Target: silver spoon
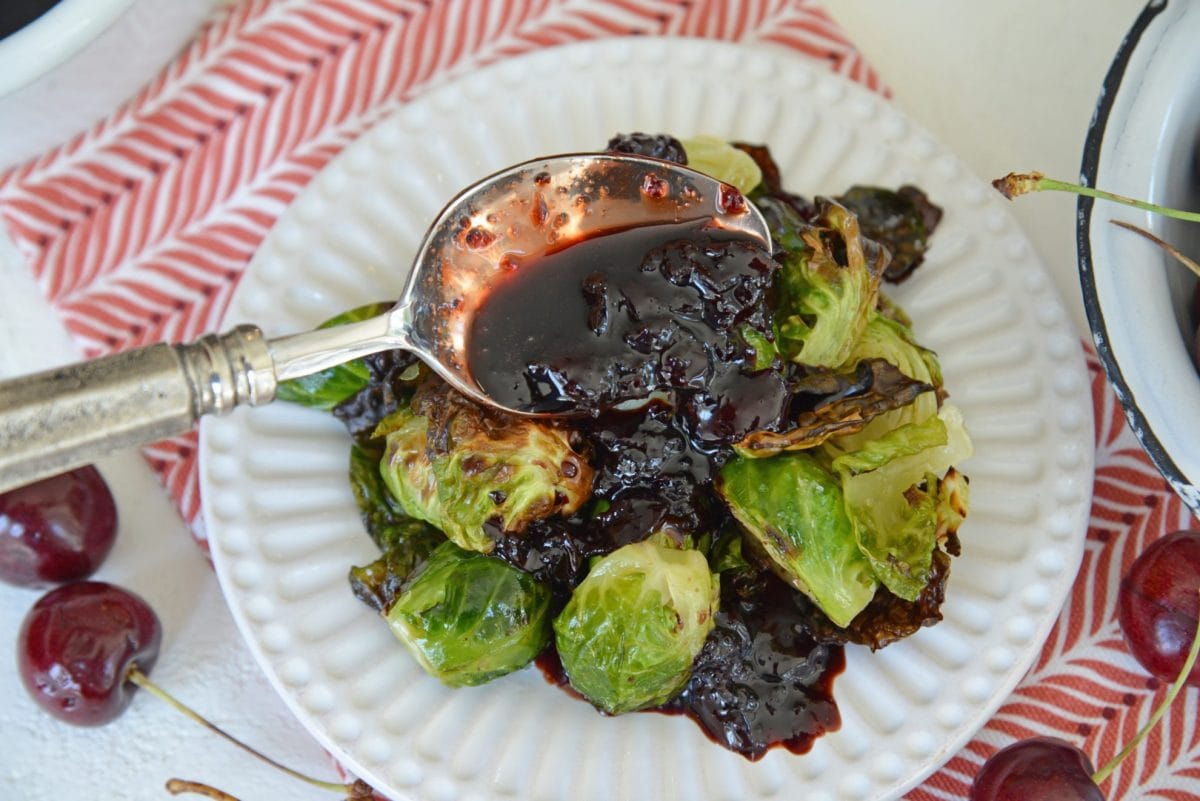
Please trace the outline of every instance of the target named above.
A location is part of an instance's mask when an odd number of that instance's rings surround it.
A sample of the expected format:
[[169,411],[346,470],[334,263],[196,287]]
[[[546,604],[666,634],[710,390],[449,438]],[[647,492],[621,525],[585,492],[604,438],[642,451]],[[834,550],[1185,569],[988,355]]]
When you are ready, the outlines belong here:
[[467,332],[473,315],[493,284],[507,275],[505,255],[520,255],[522,262],[574,241],[633,226],[703,220],[770,245],[769,229],[753,204],[743,202],[734,189],[706,175],[666,161],[620,154],[573,154],[535,159],[498,172],[465,189],[440,212],[423,239],[401,299],[389,312],[369,320],[267,340],[258,327],[243,324],[223,334],[207,334],[191,344],[159,344],[0,383],[0,492],[84,464],[114,451],[186,432],[205,414],[226,414],[239,405],[259,406],[273,401],[279,382],[304,376],[382,350],[405,349],[417,355],[457,390],[483,404],[498,406],[476,383],[465,360]]

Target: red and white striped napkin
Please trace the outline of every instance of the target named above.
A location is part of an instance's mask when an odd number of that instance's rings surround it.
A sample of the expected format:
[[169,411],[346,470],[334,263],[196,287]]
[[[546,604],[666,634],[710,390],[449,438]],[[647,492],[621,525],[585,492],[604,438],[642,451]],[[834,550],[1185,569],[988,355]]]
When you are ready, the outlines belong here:
[[[608,36],[669,35],[770,43],[792,48],[877,91],[886,92],[877,76],[826,14],[810,0],[483,0],[438,3],[413,0],[245,0],[219,13],[179,57],[132,101],[71,142],[0,176],[0,215],[52,307],[87,355],[94,356],[156,342],[188,340],[217,328],[246,264],[283,209],[330,159],[371,125],[437,82],[534,49]],[[1191,516],[1154,470],[1134,439],[1096,361],[1089,356],[1096,415],[1097,479],[1086,553],[1071,598],[1032,672],[981,734],[908,798],[924,801],[965,798],[971,778],[987,755],[1017,738],[1036,733],[1054,733],[1080,745],[1102,763],[1141,726],[1165,691],[1126,655],[1114,617],[1119,576],[1146,543],[1171,530],[1191,525]],[[1109,782],[1108,797],[1119,798],[1139,787],[1142,797],[1200,801],[1200,712],[1194,692]],[[196,438],[192,434],[146,448],[147,457],[200,543],[205,543],[196,467]]]

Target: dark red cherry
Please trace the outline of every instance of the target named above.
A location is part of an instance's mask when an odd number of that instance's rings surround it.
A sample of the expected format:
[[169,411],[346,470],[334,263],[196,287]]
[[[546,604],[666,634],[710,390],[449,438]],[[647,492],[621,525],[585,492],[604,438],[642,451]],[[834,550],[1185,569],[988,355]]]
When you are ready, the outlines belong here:
[[0,579],[19,586],[41,587],[88,577],[98,568],[108,554],[114,542],[117,524],[116,506],[107,484],[94,467],[88,466],[0,494]]
[[999,751],[986,761],[976,777],[969,795],[970,801],[1105,801],[1104,796],[1091,777],[1094,769],[1086,754],[1070,743],[1053,737],[1035,737],[1015,743]]
[[[1140,554],[1122,580],[1118,600],[1118,621],[1130,651],[1149,673],[1165,681],[1172,681],[1181,671],[1196,631],[1200,612],[1200,531],[1177,531],[1156,540]],[[1200,664],[1189,673],[1188,684],[1200,687]]]
[[145,600],[131,592],[104,582],[85,581],[65,585],[47,593],[34,604],[23,622],[18,638],[18,669],[26,688],[39,704],[56,717],[76,725],[100,725],[115,719],[127,706],[136,687],[125,679],[132,665],[147,674],[155,663],[161,639],[161,624]]

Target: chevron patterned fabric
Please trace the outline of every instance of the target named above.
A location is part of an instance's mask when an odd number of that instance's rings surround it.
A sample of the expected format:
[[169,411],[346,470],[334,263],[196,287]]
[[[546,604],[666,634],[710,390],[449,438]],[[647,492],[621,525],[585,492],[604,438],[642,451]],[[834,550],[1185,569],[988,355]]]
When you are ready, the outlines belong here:
[[[0,176],[0,215],[50,304],[87,355],[94,356],[156,342],[187,340],[217,328],[243,270],[280,213],[318,171],[363,131],[429,87],[516,54],[581,40],[627,35],[670,35],[765,43],[792,48],[883,94],[887,89],[829,17],[810,0],[578,0],[243,0],[221,11],[170,66],[129,103],[71,142]],[[1154,470],[1132,435],[1097,362],[1089,352],[1098,454],[1094,503],[1083,564],[1064,611],[1030,674],[977,738],[907,798],[923,801],[963,800],[981,761],[1000,747],[1031,734],[1055,734],[1078,744],[1099,764],[1107,760],[1142,725],[1165,692],[1127,655],[1114,617],[1120,574],[1150,540],[1193,523],[1190,514]],[[1107,797],[1200,801],[1200,693],[1192,692],[1106,784]],[[144,453],[201,544],[205,543],[196,466],[196,436],[190,435],[151,445]]]

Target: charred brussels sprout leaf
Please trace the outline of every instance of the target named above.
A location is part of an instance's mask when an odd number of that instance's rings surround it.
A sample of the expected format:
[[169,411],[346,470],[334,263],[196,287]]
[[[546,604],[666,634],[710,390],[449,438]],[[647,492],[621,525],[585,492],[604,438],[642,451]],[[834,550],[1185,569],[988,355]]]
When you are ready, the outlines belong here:
[[388,442],[381,466],[385,483],[406,513],[438,528],[462,548],[488,553],[496,546],[484,524],[508,533],[524,531],[531,521],[557,514],[571,515],[590,498],[592,470],[585,459],[571,447],[569,431],[563,427],[481,408],[455,393],[439,380],[432,379],[419,389],[411,409],[403,409],[384,419],[376,433]]
[[809,401],[810,408],[800,410],[791,427],[781,432],[762,430],[752,432],[733,446],[739,455],[751,458],[762,458],[782,452],[810,449],[832,437],[860,431],[874,418],[889,411],[912,403],[918,396],[931,390],[933,386],[907,377],[893,365],[882,359],[860,361],[856,369],[845,374],[824,370],[811,373],[795,382],[790,388],[798,402]]
[[856,216],[843,206],[826,198],[817,199],[818,219],[815,225],[805,224],[789,206],[764,197],[759,203],[773,209],[772,219],[777,221],[773,235],[784,252],[775,285],[777,297],[775,308],[776,346],[787,359],[803,365],[819,367],[837,367],[847,360],[854,344],[864,330],[869,314],[876,306],[881,278],[888,261],[888,253],[875,243],[862,237]]
[[904,186],[895,191],[879,187],[855,186],[836,199],[858,216],[863,235],[886,247],[892,257],[883,276],[890,281],[901,281],[923,262],[930,235],[942,217],[942,210],[930,202],[921,190],[912,186]]
[[897,320],[875,312],[870,317],[861,336],[852,349],[848,363],[853,364],[882,359],[893,365],[904,375],[913,380],[927,385],[932,391],[919,393],[912,402],[884,413],[871,420],[861,431],[841,434],[831,443],[831,450],[838,453],[859,449],[894,429],[906,424],[923,422],[937,414],[943,385],[943,379],[939,362],[933,352],[917,344],[910,328]]
[[777,574],[797,589],[809,596],[837,626],[845,626],[869,603],[878,585],[870,564],[859,548],[851,521],[847,515],[838,479],[807,453],[787,453],[767,459],[734,458],[720,472],[717,489],[752,542],[768,556]]
[[[358,359],[300,378],[282,382],[278,386],[276,395],[278,399],[322,410],[328,411],[357,394],[366,387],[370,379],[370,371],[362,359]],[[392,304],[381,302],[361,306],[338,315],[322,323],[319,327],[323,329],[365,320],[382,314],[391,308]]]
[[874,573],[890,591],[902,599],[914,601],[929,582],[932,556],[941,529],[957,528],[966,510],[966,485],[955,473],[949,477],[952,483],[943,492],[941,477],[955,464],[969,457],[973,451],[957,408],[946,403],[938,414],[923,422],[904,425],[865,445],[862,449],[835,457],[833,467],[842,477],[846,509],[852,519],[859,547],[870,561]]
[[412,575],[385,614],[394,635],[406,645],[426,671],[449,686],[479,685],[526,666],[548,644],[550,635],[550,591],[526,573],[498,559],[462,549],[450,542],[441,544]]
[[693,662],[713,625],[719,599],[719,584],[700,551],[673,548],[665,538],[657,538],[627,545],[597,560],[554,622],[556,646],[571,685],[598,708],[613,715],[661,704],[679,692],[688,680]]

